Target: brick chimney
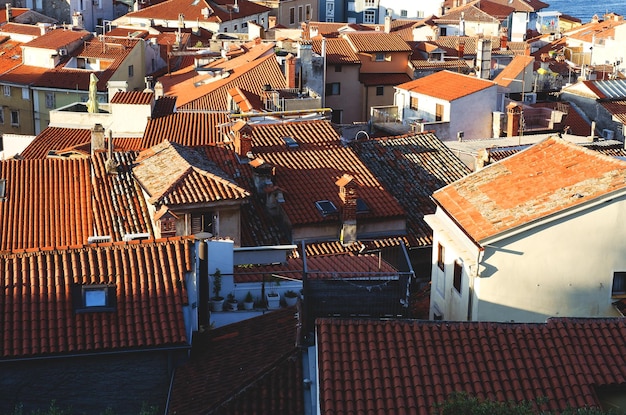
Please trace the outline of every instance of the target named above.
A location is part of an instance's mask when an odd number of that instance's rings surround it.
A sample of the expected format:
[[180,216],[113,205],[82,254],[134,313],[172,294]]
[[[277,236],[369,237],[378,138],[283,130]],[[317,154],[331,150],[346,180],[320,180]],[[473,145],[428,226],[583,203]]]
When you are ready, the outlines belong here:
[[287,56],[285,60],[285,70],[286,84],[286,88],[291,89],[296,88],[296,59],[294,55],[290,53]]
[[342,226],[341,231],[340,242],[345,245],[348,245],[357,241],[357,209],[358,185],[352,176],[348,174],[344,174],[335,184],[339,187],[339,197],[342,203],[341,212]]
[[521,106],[515,103],[510,103],[507,107],[507,137],[512,137],[520,135],[520,123],[522,110]]
[[105,149],[105,130],[101,124],[95,124],[91,131],[91,153],[94,154],[96,150],[101,150]]

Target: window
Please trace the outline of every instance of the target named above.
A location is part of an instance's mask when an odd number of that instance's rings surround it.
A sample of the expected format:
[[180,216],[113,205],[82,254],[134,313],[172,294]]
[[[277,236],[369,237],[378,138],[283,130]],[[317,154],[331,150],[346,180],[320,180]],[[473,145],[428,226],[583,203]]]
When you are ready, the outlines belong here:
[[612,296],[621,296],[626,295],[626,272],[614,272],[612,288]]
[[11,110],[11,125],[14,126],[19,126],[19,111],[17,110]]
[[410,109],[413,110],[417,111],[418,109],[418,98],[413,96],[411,96],[410,99]]
[[6,197],[6,180],[5,178],[1,178],[0,181],[0,200],[4,200]]
[[305,17],[306,21],[312,20],[311,19],[311,5],[307,4],[305,7]]
[[303,8],[302,6],[298,6],[298,22],[302,22],[303,20]]
[[332,1],[327,1],[326,4],[326,21],[329,22],[334,22],[334,0]]
[[337,109],[333,109],[331,115],[331,122],[337,124],[341,124],[342,122],[342,116],[343,110]]
[[47,92],[45,96],[45,102],[46,108],[53,109],[51,108],[55,108],[55,96],[54,92]]
[[436,110],[435,117],[435,121],[442,121],[443,117],[443,105],[440,104],[436,104]]
[[334,204],[331,201],[327,200],[321,200],[315,202],[315,205],[322,215],[325,216],[332,214],[339,212],[338,211]]
[[10,97],[11,95],[11,87],[7,85],[5,85],[4,84],[3,89],[4,96]]
[[342,72],[342,65],[335,65],[334,67],[335,72]]
[[211,212],[200,212],[198,213],[193,213],[191,216],[191,234],[206,233],[216,234],[217,229],[215,225],[217,222],[217,216]]
[[340,83],[338,82],[333,82],[335,83],[330,83],[326,84],[326,95],[340,95]]
[[235,23],[233,30],[236,32],[238,29],[238,25],[236,24]]
[[0,124],[4,124],[5,120],[4,122],[4,107],[0,107]]
[[424,11],[420,10],[418,10],[416,14],[416,17],[419,18],[424,18]]
[[446,36],[447,34],[447,28],[443,27],[441,27],[439,28],[440,34],[440,36]]
[[28,88],[21,88],[22,95],[22,99],[24,100],[28,100],[30,99],[29,90]]
[[461,285],[462,267],[462,263],[459,261],[455,261],[454,266],[454,268],[453,285],[457,292],[461,293]]
[[364,13],[363,22],[367,24],[374,24],[375,22],[376,14],[374,10],[365,10]]
[[134,75],[134,65],[129,65],[128,68],[128,75],[129,77],[133,77]]
[[437,264],[440,270],[444,271],[445,261],[445,248],[439,242],[438,246],[437,259]]
[[375,2],[375,0],[365,0],[365,7],[376,7]]
[[400,13],[401,17],[407,17],[408,15],[407,10],[401,10]]
[[289,10],[289,23],[291,24],[295,24],[295,7],[291,7]]
[[355,2],[353,1],[349,1],[351,2],[348,2],[347,10],[350,12],[354,12],[356,10],[355,7]]
[[385,60],[385,54],[379,52],[375,54],[375,61],[380,62]]
[[116,287],[112,284],[101,284],[85,285],[75,284],[72,288],[72,294],[74,309],[76,313],[95,312],[108,312],[115,311],[116,303]]
[[376,89],[376,95],[379,96],[383,96],[384,94],[384,86],[377,86]]

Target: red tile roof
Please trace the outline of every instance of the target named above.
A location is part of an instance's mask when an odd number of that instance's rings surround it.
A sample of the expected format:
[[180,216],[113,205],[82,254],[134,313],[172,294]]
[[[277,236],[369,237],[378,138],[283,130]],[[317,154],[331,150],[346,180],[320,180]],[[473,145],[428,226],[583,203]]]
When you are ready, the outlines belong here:
[[[5,38],[0,41],[0,75],[12,69],[17,67],[22,64],[22,55],[21,42],[13,41],[7,38]],[[37,75],[35,74],[34,79]]]
[[[348,278],[361,277],[367,273],[374,273],[378,276],[387,275],[398,275],[398,270],[385,261],[380,259],[378,255],[371,254],[363,255],[356,255],[345,253],[341,254],[311,256],[307,256],[307,269],[309,278]],[[263,282],[264,275],[276,274],[301,281],[304,267],[302,258],[289,258],[285,263],[266,265],[236,267],[234,271],[235,283]]]
[[213,80],[206,83],[199,83],[200,80],[207,81],[210,76],[204,75],[181,82],[166,89],[166,95],[177,96],[177,107],[181,109],[198,110],[228,111],[227,91],[237,86],[245,93],[249,93],[248,98],[255,108],[261,109],[261,96],[264,90],[264,85],[269,84],[277,89],[286,86],[285,77],[274,55],[270,54],[230,69],[230,73],[225,78]]
[[[360,220],[372,220],[396,217],[404,217],[405,213],[398,203],[383,187],[380,182],[367,168],[351,149],[342,146],[330,123],[326,121],[301,122],[249,125],[247,132],[252,137],[253,153],[268,163],[276,167],[276,179],[274,184],[284,190],[285,203],[281,206],[292,225],[299,225],[337,221],[336,215],[322,216],[315,205],[315,201],[330,200],[338,209],[341,205],[335,182],[346,173],[352,175],[360,186],[359,195],[370,209],[369,213],[360,214]],[[283,137],[291,137],[299,144],[298,148],[287,148]]]
[[[338,64],[359,64],[360,60],[345,38],[326,38],[326,50],[327,64],[333,65]],[[322,38],[316,38],[312,40],[312,47],[314,52],[321,56],[322,54]]]
[[620,348],[626,332],[626,319],[551,319],[541,324],[489,323],[322,319],[317,322],[319,400],[321,412],[339,415],[358,413],[401,413],[421,415],[433,414],[433,404],[442,403],[453,392],[464,392],[478,398],[498,401],[533,402],[546,397],[545,409],[560,412],[571,408],[600,407],[596,388],[625,384],[626,378],[623,370],[626,360]]
[[61,159],[9,160],[0,162],[0,177],[6,179],[6,197],[0,203],[0,251],[41,247],[54,247],[86,244],[89,235],[110,235],[113,241],[120,241],[125,233],[152,233],[151,222],[142,205],[142,195],[130,172],[130,166],[134,158],[133,154],[113,153],[119,166],[116,174],[108,174],[105,165],[106,156],[103,151],[90,158]]
[[612,118],[618,121],[622,124],[626,124],[626,100],[620,100],[618,101],[600,102],[600,105],[606,109],[609,114],[611,114]]
[[488,88],[495,86],[494,82],[445,70],[396,86],[396,88],[414,92],[449,101],[452,101]]
[[58,150],[90,142],[91,138],[91,129],[82,129],[51,127],[46,127],[23,151],[20,156],[26,159],[39,159],[46,158],[48,154],[51,150]]
[[139,150],[147,149],[160,143],[165,140],[175,143],[190,147],[201,146],[223,142],[220,130],[220,125],[227,122],[229,118],[227,112],[177,112],[172,114],[157,118],[153,118],[149,120],[145,130],[143,139]]
[[453,183],[434,193],[433,198],[474,240],[478,242],[553,214],[605,196],[610,193],[626,188],[626,162],[591,151],[561,139],[551,137],[527,149]]
[[[186,346],[188,342],[182,308],[188,301],[185,285],[185,273],[192,269],[191,249],[194,241],[182,239],[152,242],[105,244],[62,250],[33,249],[26,252],[0,256],[2,267],[0,274],[0,347],[3,359],[38,357],[54,355],[102,352],[111,352],[122,349],[157,348]],[[115,287],[115,311],[75,313],[72,301],[77,301],[75,288],[94,284],[109,284]]]
[[134,91],[129,91],[123,92],[121,91],[116,93],[110,101],[111,104],[118,104],[141,105],[147,105],[151,103],[154,98],[154,92]]
[[291,307],[205,332],[207,339],[194,339],[194,344],[203,342],[204,346],[198,352],[193,354],[190,361],[177,369],[174,377],[168,414],[216,414],[220,413],[245,414],[300,414],[304,413],[302,364],[296,343],[297,339],[298,322],[295,308]]
[[539,0],[490,0],[491,2],[506,6],[513,7],[516,11],[529,12],[539,11],[540,10],[549,7],[549,4],[546,3]]
[[[200,0],[191,2],[187,0],[169,0],[159,4],[126,14],[127,18],[144,18],[158,20],[163,20],[178,21],[179,14],[183,14],[185,21],[212,22],[223,22],[240,19],[269,11],[268,7],[246,0],[237,0],[238,12],[233,7],[234,3],[230,0],[210,0],[212,1]],[[205,17],[202,10],[208,8],[209,14]]]
[[387,52],[410,52],[411,49],[406,42],[398,35],[394,33],[389,33],[378,31],[371,32],[348,32],[341,35],[345,38],[356,52],[364,53]]
[[36,38],[24,44],[25,47],[29,47],[36,48],[56,50],[60,48],[65,47],[70,44],[76,42],[90,39],[93,35],[89,32],[84,30],[75,30],[57,29],[48,31],[45,35]]
[[41,28],[35,25],[31,24],[22,24],[13,22],[9,22],[1,26],[0,31],[4,33],[21,34],[32,36],[41,36]]
[[135,162],[133,173],[135,178],[150,197],[149,201],[156,205],[181,206],[228,200],[241,200],[250,196],[246,189],[240,187],[222,170],[212,161],[205,157],[202,152],[173,143],[166,141],[140,153]]

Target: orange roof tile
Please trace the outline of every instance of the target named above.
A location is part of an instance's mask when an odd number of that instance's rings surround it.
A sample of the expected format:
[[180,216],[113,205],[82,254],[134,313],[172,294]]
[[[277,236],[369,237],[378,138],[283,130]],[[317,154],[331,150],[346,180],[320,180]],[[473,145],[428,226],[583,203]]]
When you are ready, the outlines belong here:
[[62,128],[56,127],[46,127],[23,151],[20,156],[26,159],[39,159],[46,158],[48,154],[51,150],[58,150],[90,142],[91,138],[91,129]]
[[[122,349],[169,347],[187,347],[188,343],[182,309],[188,302],[185,286],[185,273],[192,269],[191,252],[193,241],[186,239],[132,243],[109,244],[62,250],[39,250],[0,256],[2,267],[0,274],[0,304],[4,304],[0,317],[0,347],[3,359],[38,357],[54,355],[102,352],[111,352]],[[75,287],[104,283],[115,288],[115,308],[109,312],[74,312],[73,302],[79,301]]]
[[[327,64],[359,64],[360,60],[346,39],[340,38],[336,39],[332,38],[326,38],[326,50]],[[312,45],[313,51],[321,56],[322,54],[322,40],[318,38],[312,40]]]
[[31,24],[21,24],[13,22],[10,22],[3,25],[0,30],[3,33],[20,34],[32,36],[41,36],[41,28],[35,25]]
[[494,80],[494,82],[501,86],[506,87],[510,86],[511,83],[519,77],[520,81],[524,76],[524,71],[530,64],[534,62],[535,58],[533,56],[525,55],[516,55],[508,65],[498,74]]
[[[165,140],[175,143],[190,147],[201,146],[223,142],[219,126],[229,121],[228,113],[224,112],[177,112],[171,114],[156,118],[149,119],[139,148],[134,148],[137,150],[143,150],[149,148],[158,144]],[[157,103],[163,99],[162,97]]]
[[497,85],[494,82],[445,70],[402,84],[396,86],[396,88],[414,92],[425,95],[449,101],[452,101]]
[[600,407],[598,388],[624,384],[626,379],[622,369],[626,364],[621,348],[626,331],[626,320],[622,318],[604,319],[559,319],[536,324],[477,322],[386,321],[344,319],[319,319],[316,328],[318,392],[321,413],[340,415],[374,413],[432,414],[434,405],[443,403],[451,394],[463,392],[480,400],[493,400],[505,404],[509,402],[545,402],[539,409],[553,414],[576,408]]
[[341,36],[345,38],[356,52],[366,53],[385,52],[410,52],[411,49],[406,42],[398,35],[393,33],[375,32],[358,32],[345,33]]
[[58,49],[66,46],[75,42],[91,39],[92,35],[90,32],[83,30],[75,30],[57,29],[48,31],[45,35],[36,38],[24,44],[25,47],[57,50]]
[[[233,8],[233,2],[229,0],[212,0],[208,2],[205,0],[192,1],[184,0],[169,0],[134,12],[126,14],[127,18],[144,18],[158,20],[178,21],[179,14],[183,14],[186,21],[211,22],[222,22],[241,19],[250,16],[266,12],[270,10],[268,7],[246,0],[237,1],[238,11]],[[208,8],[209,14],[205,17],[202,10]]]
[[608,157],[561,139],[551,137],[527,149],[455,182],[434,193],[433,197],[475,241],[479,242],[534,221],[626,188],[626,162],[612,157]]
[[240,187],[222,170],[212,161],[207,158],[200,152],[168,141],[164,142],[139,154],[133,172],[134,176],[150,197],[150,202],[156,205],[164,204],[170,206],[195,204],[228,200],[239,200],[247,198],[249,194],[246,190]]
[[116,93],[110,101],[111,104],[118,104],[141,105],[146,105],[151,103],[154,98],[154,93],[150,91],[149,92],[141,91],[121,91]]
[[403,84],[411,80],[411,77],[405,73],[359,73],[359,82],[366,86],[388,85],[392,85],[394,86],[398,85]]

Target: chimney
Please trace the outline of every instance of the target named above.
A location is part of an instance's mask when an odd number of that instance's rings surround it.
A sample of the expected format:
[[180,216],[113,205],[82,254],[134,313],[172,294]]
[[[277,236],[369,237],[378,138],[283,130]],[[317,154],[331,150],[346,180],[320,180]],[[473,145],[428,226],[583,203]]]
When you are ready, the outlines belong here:
[[249,156],[247,155],[252,152],[252,138],[249,134],[245,133],[241,133],[240,135],[239,133],[239,150],[238,152],[239,156],[245,157]]
[[595,133],[596,127],[596,122],[594,121],[592,121],[591,124],[590,134],[589,139],[591,142],[596,141]]
[[391,31],[391,25],[392,19],[390,15],[386,15],[385,17],[384,24],[384,29],[385,33],[390,33]]
[[285,70],[286,84],[286,88],[291,89],[296,88],[296,60],[295,56],[289,53],[285,60]]
[[5,4],[6,12],[6,21],[7,23],[12,21],[13,19],[12,7],[11,3],[7,3]]
[[271,29],[275,27],[276,25],[276,16],[269,16],[268,19],[268,29]]
[[101,124],[95,124],[91,131],[91,154],[95,154],[95,151],[100,150],[106,149],[105,142],[105,130]]
[[157,100],[163,97],[164,95],[164,88],[161,82],[159,80],[155,85],[154,87],[155,97]]
[[500,49],[503,50],[507,50],[508,48],[508,38],[506,32],[503,31],[501,34],[500,39]]
[[72,15],[72,26],[75,28],[84,29],[84,22],[82,13],[78,12],[74,12]]
[[341,214],[342,224],[340,242],[344,245],[348,245],[357,241],[357,209],[358,185],[352,176],[348,174],[344,174],[335,184],[339,187],[339,197],[342,203]]
[[512,137],[520,135],[521,106],[513,102],[507,105],[507,117],[508,115],[507,124],[507,137]]

